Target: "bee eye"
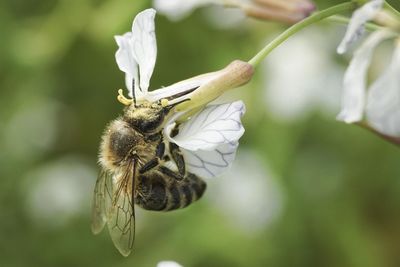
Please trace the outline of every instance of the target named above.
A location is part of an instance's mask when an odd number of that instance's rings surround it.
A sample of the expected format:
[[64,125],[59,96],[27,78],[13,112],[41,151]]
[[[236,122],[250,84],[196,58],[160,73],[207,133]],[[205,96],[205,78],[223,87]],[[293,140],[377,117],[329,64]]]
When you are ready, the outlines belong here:
[[143,133],[151,133],[155,131],[162,123],[164,119],[164,114],[162,113],[158,113],[150,116],[140,117],[142,118],[136,118],[132,120],[131,119],[131,124],[134,128]]

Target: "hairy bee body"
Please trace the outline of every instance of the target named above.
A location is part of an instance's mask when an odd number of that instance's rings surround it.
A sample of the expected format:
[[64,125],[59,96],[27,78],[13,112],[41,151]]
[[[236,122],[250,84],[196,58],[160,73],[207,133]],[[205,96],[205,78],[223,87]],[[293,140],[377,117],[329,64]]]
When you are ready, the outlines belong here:
[[[160,103],[154,103],[144,102],[137,106],[135,102],[125,109],[123,116],[111,122],[107,127],[102,137],[99,156],[99,161],[102,169],[95,186],[92,210],[92,231],[96,234],[100,232],[107,223],[112,240],[119,251],[126,256],[132,251],[135,237],[135,204],[147,210],[162,211],[168,211],[186,207],[201,197],[206,189],[206,183],[200,178],[193,174],[186,171],[184,158],[176,144],[164,142],[162,131],[170,111],[174,106],[164,106]],[[174,132],[178,131],[177,127]]]
[[[171,150],[172,145],[166,145],[162,139],[162,126],[168,111],[159,105],[152,105],[129,108],[125,111],[124,116],[111,122],[107,128],[102,138],[99,161],[104,170],[113,174],[114,183],[118,184],[123,183],[122,179],[129,179],[124,187],[125,193],[133,197],[134,203],[147,210],[168,211],[185,207],[197,200],[202,196],[206,188],[205,181],[193,174],[185,171],[183,157],[174,157],[178,152]],[[131,171],[126,168],[134,168],[129,178],[122,173]],[[160,151],[160,143],[164,147],[161,155],[157,155]],[[157,162],[149,166],[145,165],[152,161]],[[149,169],[143,171],[143,167]],[[135,161],[135,166],[131,163]]]

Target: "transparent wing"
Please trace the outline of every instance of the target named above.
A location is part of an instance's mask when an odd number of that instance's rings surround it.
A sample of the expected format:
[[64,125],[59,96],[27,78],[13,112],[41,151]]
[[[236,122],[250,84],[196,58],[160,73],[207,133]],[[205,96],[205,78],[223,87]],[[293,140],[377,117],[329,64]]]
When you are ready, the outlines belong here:
[[168,137],[170,141],[175,143],[182,148],[193,151],[202,150],[214,150],[221,145],[226,144],[235,145],[244,132],[244,129],[241,122],[241,117],[245,111],[245,107],[243,101],[237,101],[235,102],[208,106],[199,112],[189,120],[181,125],[179,130],[179,134],[173,138]]
[[152,75],[154,68],[156,60],[157,52],[157,46],[156,41],[154,20],[156,12],[154,9],[146,9],[138,14],[134,20],[132,27],[132,42],[133,54],[139,66],[140,80],[140,89],[143,94],[146,95],[148,90],[150,79]]
[[184,157],[186,166],[188,171],[197,175],[204,178],[212,178],[217,176],[221,174],[226,171],[234,160],[236,152],[238,146],[238,142],[234,144],[224,144],[217,147],[216,149],[208,151],[201,150],[193,151],[182,149],[181,150]]
[[95,185],[93,201],[92,202],[92,222],[91,229],[94,234],[98,234],[104,227],[107,221],[107,203],[110,203],[111,199],[111,191],[108,192],[106,184],[111,184],[112,175],[108,172],[102,170],[99,175]]
[[[135,174],[136,161],[131,161],[120,173],[116,173],[110,185],[112,188],[112,201],[107,212],[107,219],[109,231],[114,244],[123,256],[128,256],[133,248],[135,233],[135,218],[134,203],[135,181],[134,173]],[[106,187],[109,187],[106,182]]]

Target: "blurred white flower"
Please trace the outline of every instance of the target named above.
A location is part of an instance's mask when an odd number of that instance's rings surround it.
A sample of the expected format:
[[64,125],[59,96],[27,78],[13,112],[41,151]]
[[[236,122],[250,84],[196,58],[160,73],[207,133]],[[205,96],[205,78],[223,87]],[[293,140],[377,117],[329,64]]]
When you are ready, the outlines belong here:
[[36,223],[40,225],[51,226],[61,226],[68,222],[73,217],[88,213],[90,200],[94,182],[98,172],[93,168],[85,163],[80,157],[67,157],[41,166],[27,174],[27,184],[24,189],[27,196],[26,203],[28,212]]
[[230,8],[226,8],[222,6],[218,5],[213,6],[205,9],[201,14],[205,16],[205,21],[215,28],[220,29],[234,29],[238,31],[245,28],[247,24],[243,23],[246,16],[240,9]]
[[340,85],[340,78],[343,74],[343,70],[341,66],[334,61],[331,56],[326,51],[332,50],[336,36],[335,31],[331,34],[327,33],[325,29],[314,28],[305,30],[301,35],[294,36],[268,56],[268,60],[263,63],[263,67],[266,91],[265,89],[264,99],[266,103],[265,108],[275,117],[280,120],[287,121],[291,121],[303,118],[311,112],[318,110],[325,112],[331,116],[335,113],[340,105],[340,94],[337,89]]
[[177,263],[178,262],[170,261],[162,261],[158,263],[157,266],[158,267],[183,267],[183,266]]
[[44,151],[49,150],[56,140],[57,132],[58,113],[60,109],[60,104],[50,99],[40,99],[40,98],[35,101],[25,103],[19,108],[16,111],[9,120],[4,123],[3,142],[10,154],[8,157],[16,157],[20,160],[31,159]]
[[222,5],[224,0],[183,0],[185,1],[179,0],[154,0],[153,3],[154,8],[161,13],[167,15],[169,19],[174,20],[179,20],[189,15],[194,9],[212,4],[218,4]]
[[311,0],[287,0],[283,1],[279,0],[154,0],[153,5],[156,9],[172,20],[178,20],[190,14],[194,9],[205,6],[211,5],[211,4],[239,9],[248,16],[264,20],[272,20],[287,23],[295,23],[310,15],[314,11],[315,6]]
[[[127,105],[135,105],[150,102],[158,102],[167,107],[175,108],[176,113],[167,123],[163,132],[166,139],[178,145],[181,149],[189,170],[196,174],[208,174],[207,176],[215,176],[227,169],[233,160],[238,144],[238,140],[243,135],[244,130],[240,120],[245,110],[243,102],[239,101],[231,103],[207,106],[199,111],[188,120],[180,124],[179,133],[172,137],[171,132],[179,119],[192,109],[202,107],[218,97],[226,90],[240,85],[248,81],[253,73],[252,66],[245,62],[235,61],[222,70],[197,76],[154,91],[148,92],[150,80],[155,65],[157,51],[154,20],[156,13],[154,9],[148,9],[135,16],[131,31],[115,38],[119,48],[116,54],[116,60],[119,67],[126,75],[126,85],[130,96],[134,99],[126,99],[121,93],[118,100]],[[217,167],[209,168],[208,161],[222,162]]]
[[379,44],[384,40],[394,36],[392,33],[385,31],[376,31],[355,51],[354,55],[344,76],[343,86],[342,105],[341,111],[337,117],[338,120],[341,120],[347,123],[353,123],[362,120],[365,107],[367,80],[368,69],[372,59],[373,53],[378,44]]
[[275,221],[281,214],[283,207],[283,195],[280,187],[268,166],[256,155],[252,151],[241,149],[238,153],[236,160],[236,164],[232,165],[231,169],[219,179],[211,181],[213,184],[209,188],[209,193],[206,197],[211,200],[212,206],[216,205],[225,216],[237,227],[250,234],[255,234]]
[[367,120],[372,127],[382,133],[391,136],[400,137],[400,44],[398,41],[394,52],[391,63],[378,79],[370,86],[367,101],[366,112]]
[[338,54],[342,54],[346,52],[350,45],[360,38],[364,31],[364,27],[365,23],[373,19],[377,14],[380,10],[385,0],[370,0],[370,1],[355,11],[354,11],[345,35],[342,41],[337,49]]
[[[399,79],[400,67],[400,46],[398,41],[391,61],[391,63],[369,88],[367,84],[368,76],[368,72],[374,52],[377,46],[385,40],[398,37],[398,34],[388,29],[384,29],[373,32],[360,46],[355,52],[347,70],[344,76],[343,86],[342,105],[341,111],[336,118],[347,123],[354,123],[362,121],[365,112],[368,124],[376,131],[382,134],[394,137],[400,137],[400,83]],[[338,48],[338,52],[344,52],[352,41],[357,38],[365,22],[373,18],[380,9],[383,1],[373,0],[366,4],[355,12],[353,15],[344,39]]]

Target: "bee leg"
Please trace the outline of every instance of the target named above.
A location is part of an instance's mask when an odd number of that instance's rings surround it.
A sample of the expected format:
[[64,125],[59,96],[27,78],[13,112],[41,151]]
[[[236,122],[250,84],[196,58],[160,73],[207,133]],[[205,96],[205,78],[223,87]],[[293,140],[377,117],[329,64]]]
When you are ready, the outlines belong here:
[[139,173],[142,174],[158,166],[165,152],[165,144],[162,142],[161,141],[157,147],[156,155],[157,156],[146,163],[139,169]]
[[168,168],[164,166],[159,166],[159,171],[160,171],[164,174],[170,177],[171,178],[172,178],[179,181],[182,180],[183,180],[184,176],[180,175],[179,173],[175,172]]
[[185,162],[182,154],[179,148],[176,144],[172,143],[169,144],[170,149],[170,153],[172,158],[175,162],[177,166],[179,174],[183,177],[185,176],[186,172]]

